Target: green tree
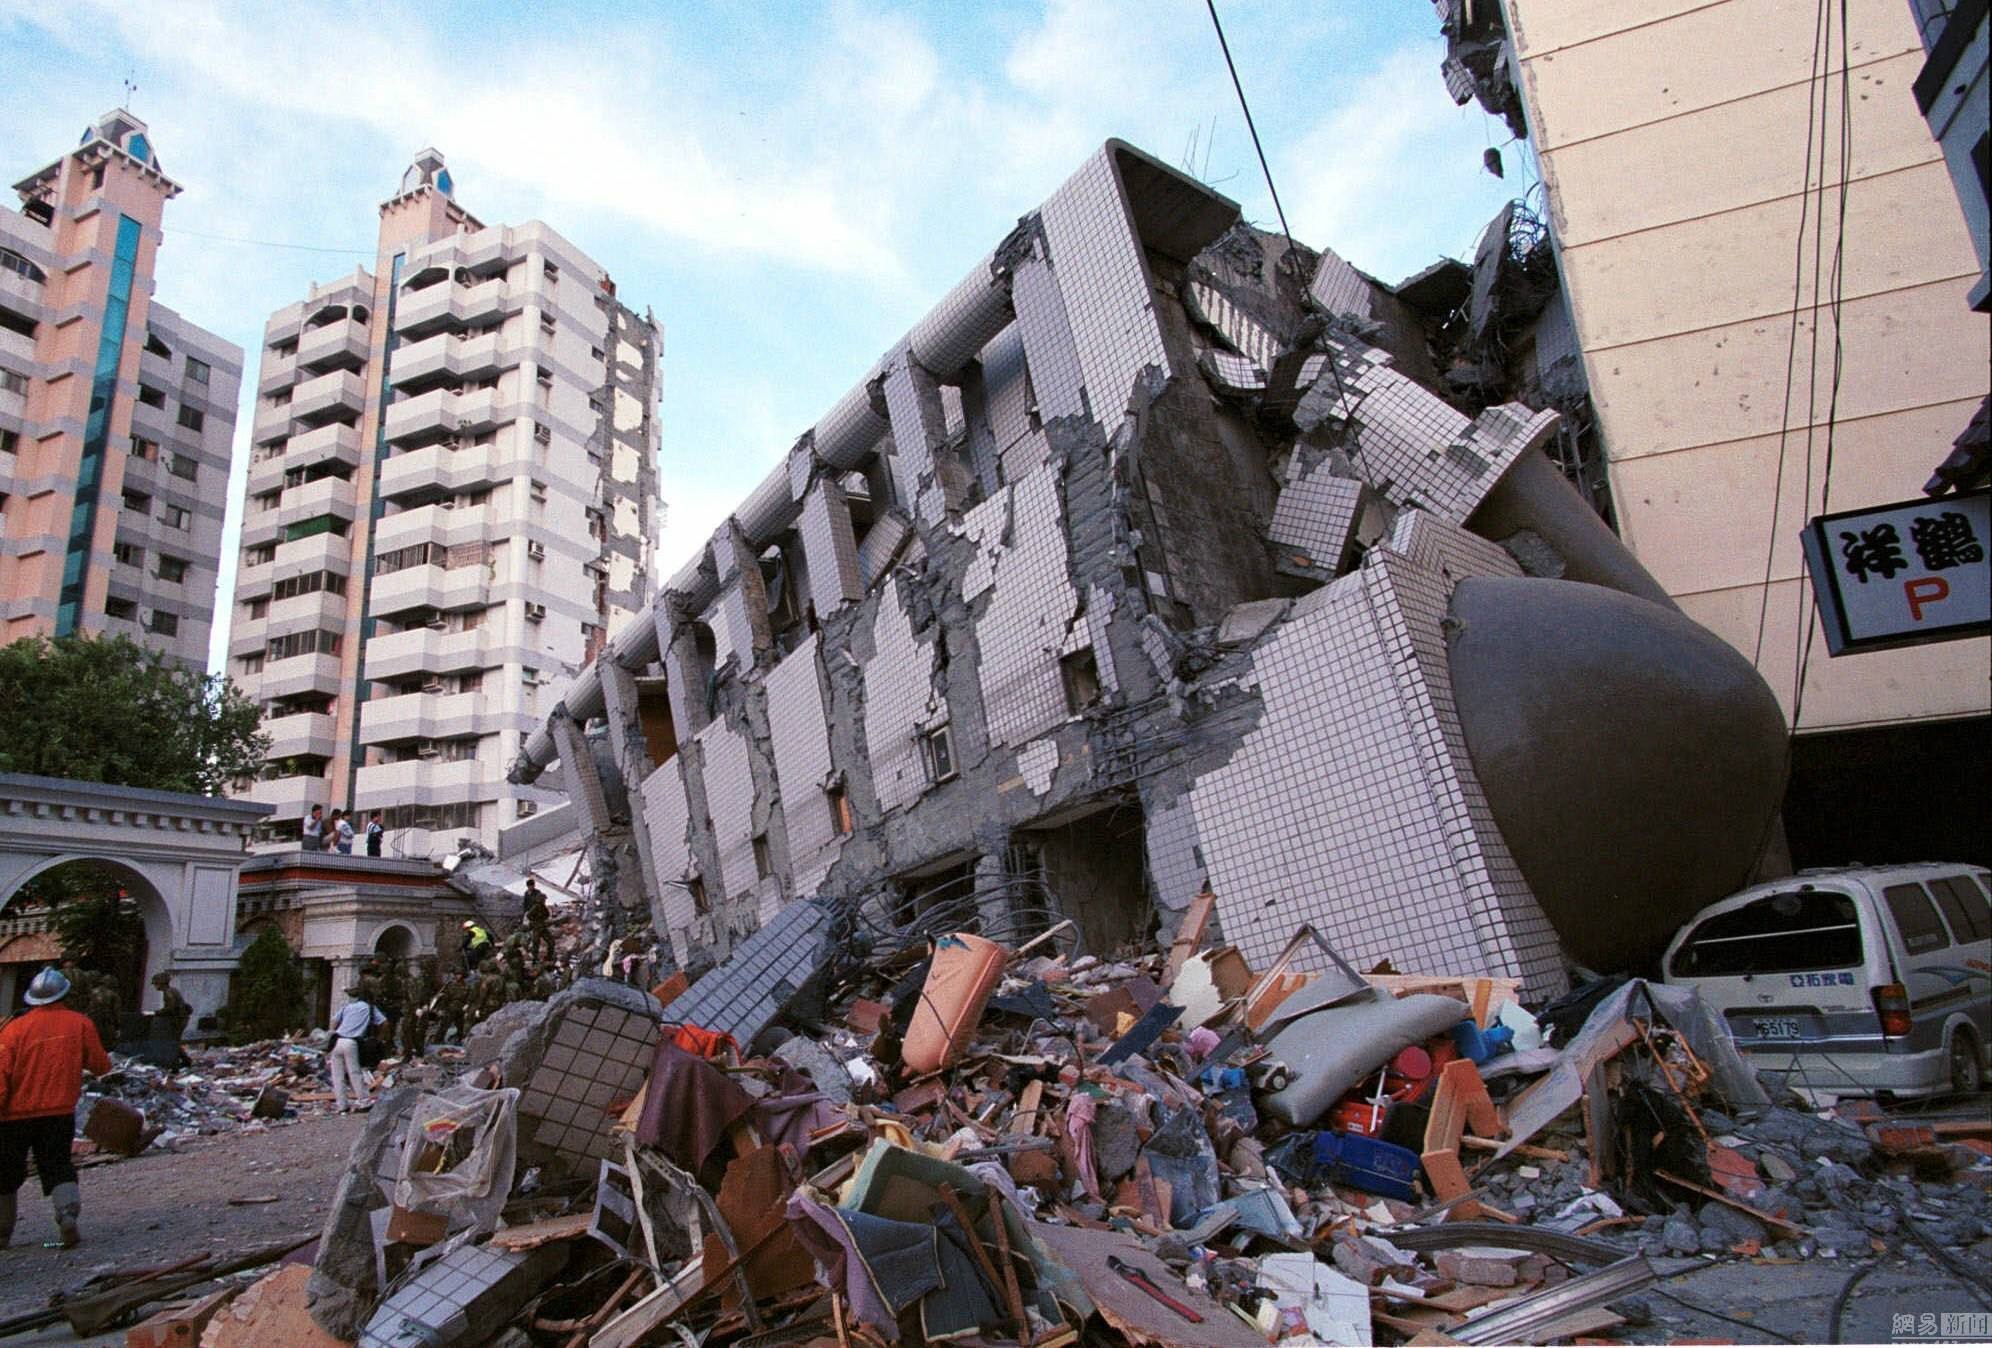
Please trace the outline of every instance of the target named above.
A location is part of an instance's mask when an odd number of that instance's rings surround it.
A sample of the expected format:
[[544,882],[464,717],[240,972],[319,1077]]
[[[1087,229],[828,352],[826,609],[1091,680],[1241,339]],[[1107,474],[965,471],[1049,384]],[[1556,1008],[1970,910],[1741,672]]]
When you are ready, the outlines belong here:
[[28,637],[0,649],[0,770],[215,796],[256,775],[270,742],[260,731],[261,710],[223,677],[182,667],[126,638],[69,635],[61,638]]
[[222,1022],[232,1042],[243,1043],[279,1037],[306,1024],[305,975],[279,928],[272,922],[264,926],[242,956],[232,983],[229,1002],[222,1014]]
[[64,956],[85,968],[113,975],[120,988],[136,981],[143,952],[144,926],[136,903],[120,897],[122,883],[116,871],[88,862],[75,862],[46,871],[22,888],[23,898],[49,906],[51,924]]

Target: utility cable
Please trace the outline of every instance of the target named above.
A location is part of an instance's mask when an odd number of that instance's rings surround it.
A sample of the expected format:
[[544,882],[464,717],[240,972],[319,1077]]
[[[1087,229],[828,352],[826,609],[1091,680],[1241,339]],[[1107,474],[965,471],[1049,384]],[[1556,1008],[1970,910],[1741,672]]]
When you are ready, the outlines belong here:
[[[1780,419],[1778,454],[1760,600],[1760,609],[1753,652],[1753,666],[1760,669],[1767,623],[1768,604],[1782,498],[1782,488],[1788,455],[1789,415],[1795,379],[1795,362],[1800,300],[1802,293],[1805,232],[1809,214],[1814,142],[1809,92],[1805,151],[1800,194],[1801,212],[1795,239],[1791,311],[1785,381]],[[1822,31],[1826,6],[1823,0],[1815,19],[1812,62],[1807,89],[1820,78]]]
[[376,250],[310,245],[228,236],[183,228],[175,226],[170,232],[172,237],[188,237],[243,245],[332,254],[347,254],[368,257],[377,256]]
[[1254,121],[1224,34],[1215,6],[1215,0],[1206,0],[1206,4],[1250,133],[1282,230],[1291,251],[1293,240]]

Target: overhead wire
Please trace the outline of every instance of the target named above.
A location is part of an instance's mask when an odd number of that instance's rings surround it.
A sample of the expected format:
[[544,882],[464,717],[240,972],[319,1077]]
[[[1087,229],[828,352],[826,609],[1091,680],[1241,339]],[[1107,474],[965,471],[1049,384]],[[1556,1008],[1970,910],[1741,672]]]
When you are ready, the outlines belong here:
[[173,237],[190,237],[242,245],[331,254],[346,254],[367,257],[376,257],[376,250],[302,244],[215,234],[176,226],[172,230]]
[[1808,78],[1806,141],[1800,193],[1800,216],[1795,238],[1791,308],[1785,379],[1779,427],[1778,453],[1760,595],[1760,609],[1753,652],[1753,666],[1761,668],[1774,559],[1782,501],[1782,489],[1788,459],[1790,410],[1794,386],[1800,301],[1803,289],[1805,234],[1810,208],[1814,145],[1814,121],[1811,110],[1810,88],[1819,81],[1822,57],[1822,31],[1827,0],[1821,0],[1816,16],[1811,67]]

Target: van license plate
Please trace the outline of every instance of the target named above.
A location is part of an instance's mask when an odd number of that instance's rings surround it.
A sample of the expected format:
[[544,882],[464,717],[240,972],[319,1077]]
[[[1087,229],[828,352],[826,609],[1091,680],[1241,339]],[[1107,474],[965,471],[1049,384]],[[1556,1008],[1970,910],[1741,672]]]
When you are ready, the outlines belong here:
[[1756,1018],[1754,1022],[1755,1037],[1761,1040],[1783,1041],[1790,1040],[1798,1040],[1803,1037],[1800,1022],[1797,1018],[1780,1017],[1778,1018]]

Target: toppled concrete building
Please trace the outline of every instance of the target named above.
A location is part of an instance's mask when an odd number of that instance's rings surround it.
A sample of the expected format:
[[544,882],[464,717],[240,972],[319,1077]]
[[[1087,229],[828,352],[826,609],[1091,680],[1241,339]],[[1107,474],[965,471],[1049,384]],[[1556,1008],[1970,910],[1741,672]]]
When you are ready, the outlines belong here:
[[619,630],[524,749],[513,780],[529,782],[557,761],[611,927],[644,909],[680,963],[710,963],[801,896],[848,900],[862,922],[1020,934],[1065,914],[1095,949],[1146,933],[1210,888],[1225,937],[1261,968],[1310,923],[1359,965],[1514,976],[1544,995],[1561,987],[1568,959],[1607,968],[1648,959],[1685,913],[1747,881],[1769,831],[1784,777],[1784,731],[1774,699],[1747,662],[1682,616],[1543,452],[1559,435],[1559,414],[1454,391],[1445,399],[1413,283],[1392,292],[1337,259],[1242,225],[1235,204],[1125,144],[1111,141],[1020,225],[809,430],[640,619]]

